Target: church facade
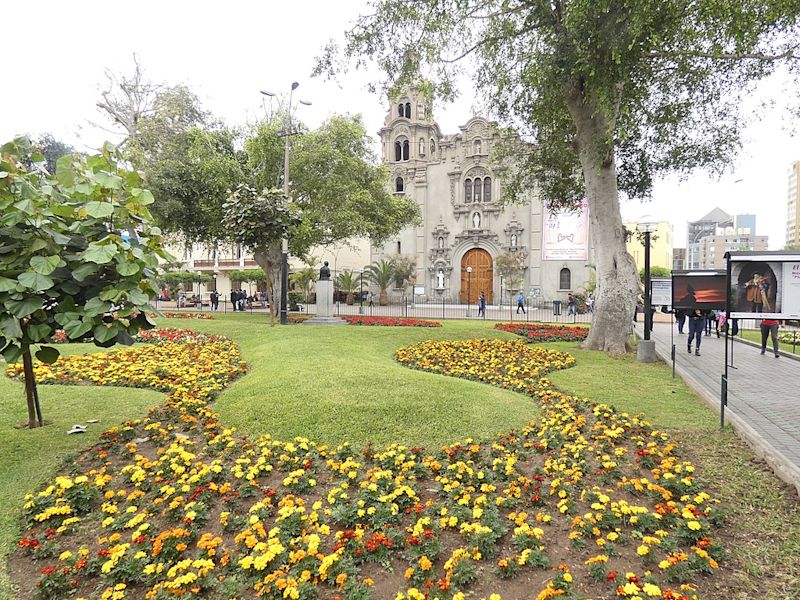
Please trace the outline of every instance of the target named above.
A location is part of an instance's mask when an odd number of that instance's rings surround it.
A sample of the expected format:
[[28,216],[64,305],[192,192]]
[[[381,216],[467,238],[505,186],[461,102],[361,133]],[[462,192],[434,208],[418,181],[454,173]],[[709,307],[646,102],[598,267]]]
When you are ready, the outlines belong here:
[[[394,100],[380,132],[383,162],[391,173],[390,184],[393,193],[409,195],[418,205],[423,220],[419,226],[406,229],[383,245],[370,247],[370,262],[399,255],[414,257],[416,266],[415,288],[418,301],[475,302],[482,291],[490,303],[507,302],[521,290],[530,301],[566,300],[568,293],[584,288],[590,279],[591,265],[587,221],[584,217],[551,218],[541,200],[531,193],[528,203],[504,207],[501,203],[502,184],[490,161],[492,149],[500,142],[500,135],[489,121],[478,116],[471,118],[456,134],[443,135],[431,114],[431,105],[423,96],[412,90]],[[509,253],[520,253],[524,258],[524,283],[510,286],[500,276],[496,267],[498,257]]]

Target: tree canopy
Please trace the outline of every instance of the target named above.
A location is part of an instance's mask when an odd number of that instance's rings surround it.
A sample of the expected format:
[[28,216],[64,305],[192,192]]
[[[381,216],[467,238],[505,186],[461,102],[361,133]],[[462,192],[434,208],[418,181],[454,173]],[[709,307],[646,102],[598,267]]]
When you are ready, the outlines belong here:
[[378,62],[395,90],[426,76],[439,96],[452,97],[456,74],[468,58],[476,89],[482,92],[494,113],[518,132],[523,143],[511,143],[499,157],[513,158],[504,174],[503,200],[523,200],[535,188],[550,208],[576,206],[584,197],[588,200],[597,269],[596,314],[586,347],[621,352],[627,348],[627,327],[639,291],[634,259],[627,254],[618,193],[634,198],[648,197],[655,177],[667,171],[687,172],[699,166],[717,171],[730,162],[740,145],[743,99],[782,62],[797,73],[798,19],[800,8],[795,0],[764,0],[758,3],[709,0],[560,0],[525,2],[502,0],[378,0],[346,35],[343,63],[335,45],[328,46],[319,61],[317,71],[335,73],[352,60]]
[[158,292],[153,279],[160,258],[169,259],[161,244],[161,231],[154,226],[148,207],[153,201],[152,194],[143,188],[139,175],[120,166],[120,155],[113,146],[107,145],[96,156],[70,155],[59,158],[54,176],[25,166],[42,161],[43,157],[32,152],[30,140],[20,138],[0,147],[0,318],[0,350],[8,362],[24,359],[30,425],[35,426],[33,400],[35,392],[30,352],[32,346],[39,346],[36,356],[42,361],[53,362],[59,355],[57,348],[47,345],[58,330],[63,330],[68,340],[92,339],[95,344],[106,347],[116,343],[131,344],[138,329],[153,327],[146,314]]

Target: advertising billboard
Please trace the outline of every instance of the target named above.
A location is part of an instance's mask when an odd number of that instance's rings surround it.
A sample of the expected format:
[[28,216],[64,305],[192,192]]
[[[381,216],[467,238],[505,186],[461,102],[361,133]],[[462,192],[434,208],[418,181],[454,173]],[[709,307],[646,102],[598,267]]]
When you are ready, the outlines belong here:
[[578,211],[571,212],[545,213],[542,248],[542,260],[556,260],[560,261],[577,260],[588,260],[588,241],[589,235],[588,204],[585,200]]
[[655,306],[666,305],[668,306],[672,304],[672,282],[671,278],[663,277],[651,278],[651,305]]
[[730,287],[731,316],[735,318],[749,318],[796,319],[800,318],[800,254],[770,253],[752,253],[729,253],[731,278]]
[[705,310],[724,310],[726,305],[726,273],[718,271],[689,271],[685,272],[673,272],[672,279],[672,306],[677,309],[690,310],[698,309]]

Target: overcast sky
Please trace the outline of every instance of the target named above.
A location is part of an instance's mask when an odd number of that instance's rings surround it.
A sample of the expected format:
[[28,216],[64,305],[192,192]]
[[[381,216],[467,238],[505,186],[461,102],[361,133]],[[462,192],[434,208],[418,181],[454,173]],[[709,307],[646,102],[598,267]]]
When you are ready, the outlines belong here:
[[[296,95],[314,104],[300,107],[298,117],[313,128],[334,113],[362,113],[369,132],[376,136],[387,110],[386,100],[365,90],[371,74],[349,73],[336,83],[310,78],[315,58],[328,38],[342,39],[342,33],[363,8],[362,0],[308,0],[247,2],[232,0],[226,2],[108,1],[57,2],[51,0],[34,2],[10,2],[3,5],[3,84],[0,90],[0,140],[5,141],[22,132],[36,136],[46,131],[82,150],[98,147],[110,135],[89,124],[104,122],[94,106],[106,83],[105,68],[118,73],[132,73],[135,52],[151,81],[188,85],[201,99],[206,108],[232,126],[254,120],[265,113],[259,89],[287,93],[292,80],[301,83]],[[682,183],[674,178],[656,182],[652,203],[625,202],[622,217],[633,221],[645,214],[673,222],[676,246],[685,245],[686,221],[698,219],[717,206],[730,213],[756,213],[758,234],[769,235],[770,249],[780,249],[784,243],[788,168],[794,160],[800,160],[798,141],[784,126],[787,121],[777,108],[749,127],[741,156],[719,182],[699,172]],[[455,133],[480,105],[466,83],[456,104],[434,107],[434,115],[444,133]],[[787,90],[783,78],[777,77],[763,85],[762,96],[781,98],[798,90]]]

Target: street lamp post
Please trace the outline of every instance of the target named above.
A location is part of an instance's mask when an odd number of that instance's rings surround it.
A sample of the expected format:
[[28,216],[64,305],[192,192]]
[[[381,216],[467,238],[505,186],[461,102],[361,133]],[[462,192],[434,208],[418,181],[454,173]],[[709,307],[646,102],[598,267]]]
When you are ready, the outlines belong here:
[[[281,250],[282,254],[281,265],[281,286],[280,309],[280,323],[285,326],[288,322],[288,257],[289,253],[288,244],[288,233],[284,232],[281,243]],[[284,195],[288,203],[289,200],[289,172],[290,136],[300,133],[293,131],[292,122],[292,99],[293,93],[299,86],[299,82],[293,82],[290,88],[289,101],[287,111],[286,127],[282,134],[285,139],[284,150]],[[266,96],[273,97],[275,94],[266,90],[261,90],[261,93]],[[311,102],[300,100],[300,103],[304,105],[311,105]]]
[[640,361],[645,362],[655,362],[655,343],[651,339],[652,322],[651,305],[651,284],[650,261],[650,241],[651,235],[657,228],[657,222],[650,217],[641,217],[636,229],[644,235],[644,315],[643,319],[644,329],[644,337],[637,350],[637,356]]
[[471,294],[471,274],[472,270],[473,270],[471,266],[467,266],[466,271],[468,275],[468,288],[467,301],[466,316],[468,317],[470,316]]

